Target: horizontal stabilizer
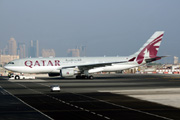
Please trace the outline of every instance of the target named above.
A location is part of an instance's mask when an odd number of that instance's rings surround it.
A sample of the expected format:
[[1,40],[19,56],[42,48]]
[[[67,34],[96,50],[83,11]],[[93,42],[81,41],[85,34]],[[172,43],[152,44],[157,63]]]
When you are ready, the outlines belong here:
[[145,59],[146,63],[148,63],[158,60],[162,59],[160,58],[169,57],[167,56],[155,56],[157,57]]

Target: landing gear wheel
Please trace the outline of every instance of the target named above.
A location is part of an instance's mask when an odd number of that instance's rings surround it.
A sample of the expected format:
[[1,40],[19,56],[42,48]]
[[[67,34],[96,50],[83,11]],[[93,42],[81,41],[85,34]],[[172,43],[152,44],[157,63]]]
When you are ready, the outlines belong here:
[[91,75],[87,78],[91,79],[95,78]]
[[83,78],[80,76],[76,76],[76,80],[77,79]]
[[20,79],[19,75],[16,75],[15,77],[16,81],[18,79]]
[[79,76],[80,75],[76,76],[76,79],[92,79],[95,78],[91,75],[89,76],[85,75]]

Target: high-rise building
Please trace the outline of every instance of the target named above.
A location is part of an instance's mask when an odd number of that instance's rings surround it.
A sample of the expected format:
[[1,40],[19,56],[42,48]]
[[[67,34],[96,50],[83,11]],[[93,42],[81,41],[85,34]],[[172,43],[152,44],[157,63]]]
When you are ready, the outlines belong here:
[[16,41],[12,36],[8,42],[8,54],[11,55],[17,55],[17,46]]
[[38,40],[31,40],[30,43],[30,45],[28,53],[29,53],[28,56],[31,57],[39,57],[39,45]]
[[80,56],[82,57],[86,56],[86,46],[76,46],[76,49],[79,49]]
[[178,57],[174,56],[174,64],[177,65],[178,63]]
[[51,57],[49,56],[55,57],[55,53],[54,49],[42,49],[42,57]]
[[6,45],[3,50],[2,53],[4,55],[8,55],[9,54],[8,47],[7,45]]
[[79,47],[80,53],[81,58],[82,57],[86,56],[86,46],[81,46]]
[[23,43],[18,43],[18,48],[17,52],[20,58],[25,58],[26,56],[26,45]]
[[79,49],[68,49],[68,52],[67,50],[68,57],[79,57],[80,55]]

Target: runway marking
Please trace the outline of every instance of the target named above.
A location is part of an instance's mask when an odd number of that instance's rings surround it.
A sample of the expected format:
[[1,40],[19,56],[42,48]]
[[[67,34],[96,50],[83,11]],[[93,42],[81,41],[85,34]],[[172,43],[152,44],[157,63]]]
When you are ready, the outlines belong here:
[[8,93],[4,91],[2,91],[0,92],[4,95],[8,95]]
[[[70,92],[69,93],[76,95],[81,96],[92,99],[102,102],[113,105],[119,107],[133,111],[141,113],[152,116],[167,120],[175,120],[173,119],[159,115],[158,115],[151,113],[143,111],[128,107],[120,105],[119,105],[112,103],[102,100],[98,99],[88,96],[82,95],[83,94],[78,94]],[[40,83],[39,83],[37,83],[45,86],[48,86]],[[107,117],[106,119],[111,119]],[[92,114],[94,114],[93,111]]]
[[11,79],[13,80],[10,79],[7,81],[12,82],[36,82],[34,83],[39,82],[47,82],[45,80],[41,80],[37,79],[33,80],[35,79],[31,80],[28,79],[24,80],[26,79],[20,80],[15,80]]
[[175,120],[167,117],[166,117],[158,115],[152,113],[146,112],[132,108],[121,105],[120,105],[113,103],[112,103],[102,100],[88,96],[80,94],[72,93],[73,94],[85,97],[95,100],[109,104],[119,107],[133,111],[141,113],[152,116],[167,120]]
[[1,92],[3,95],[8,95],[8,94],[0,85],[0,89],[2,89]]
[[12,94],[6,90],[4,89],[0,86],[0,88],[1,88],[10,95],[12,96],[21,102],[34,110],[38,112],[44,116],[50,119],[50,120],[54,120],[54,119],[47,115],[43,113],[37,109],[30,105],[25,102],[19,98]]
[[[90,113],[94,115],[97,115],[98,117],[102,117],[108,120],[112,120],[112,119],[108,117],[94,112],[89,110],[82,107],[80,107],[76,105],[74,105],[68,102],[62,100],[49,95],[43,93],[39,91],[37,91],[33,89],[29,88],[26,86],[19,83],[16,83],[19,85],[24,87],[25,88],[37,93],[42,94],[48,97],[58,101],[65,104],[76,108],[86,112]],[[50,87],[47,85],[45,85],[41,83],[37,83],[35,84],[39,84],[43,86]]]

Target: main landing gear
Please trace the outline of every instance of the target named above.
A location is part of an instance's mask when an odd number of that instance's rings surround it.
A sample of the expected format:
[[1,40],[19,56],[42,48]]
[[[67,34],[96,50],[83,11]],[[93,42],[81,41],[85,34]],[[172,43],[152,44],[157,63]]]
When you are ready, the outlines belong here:
[[80,76],[76,76],[76,79],[93,79],[94,78],[91,74],[90,76],[86,75],[82,75]]

